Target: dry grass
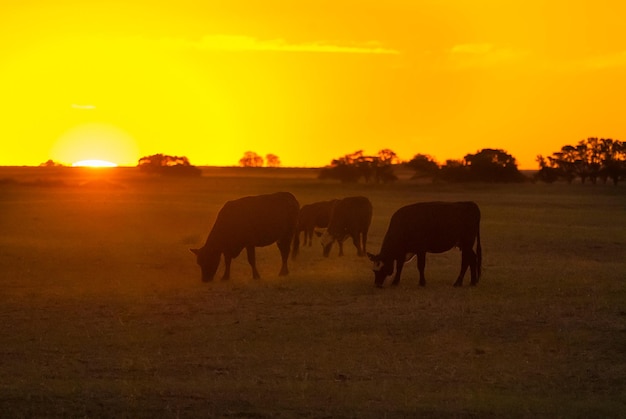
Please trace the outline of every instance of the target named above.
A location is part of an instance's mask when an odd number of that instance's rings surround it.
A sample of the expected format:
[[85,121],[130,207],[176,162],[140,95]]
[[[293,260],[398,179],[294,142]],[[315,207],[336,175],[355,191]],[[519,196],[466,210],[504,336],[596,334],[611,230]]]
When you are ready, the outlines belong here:
[[[238,169],[210,169],[202,179],[146,180],[130,168],[105,171],[67,170],[0,169],[0,177],[19,181],[0,184],[0,377],[0,416],[9,417],[417,417],[620,417],[626,413],[626,197],[623,186],[547,185],[483,186],[417,185],[406,181],[392,186],[321,184],[311,171],[290,170],[252,178]],[[232,281],[203,284],[189,248],[203,243],[221,205],[230,198],[288,189],[303,203],[363,193],[375,204],[369,249],[377,252],[392,211],[407,203],[426,200],[477,200],[483,212],[484,277],[478,287],[452,288],[461,261],[458,252],[427,256],[427,288],[418,288],[416,266],[406,267],[400,287],[375,290],[369,264],[348,244],[344,258],[323,258],[319,248],[303,248],[298,260],[290,263],[291,276],[278,278],[279,256],[275,245],[257,250],[262,281],[253,281],[244,254],[233,262]]]

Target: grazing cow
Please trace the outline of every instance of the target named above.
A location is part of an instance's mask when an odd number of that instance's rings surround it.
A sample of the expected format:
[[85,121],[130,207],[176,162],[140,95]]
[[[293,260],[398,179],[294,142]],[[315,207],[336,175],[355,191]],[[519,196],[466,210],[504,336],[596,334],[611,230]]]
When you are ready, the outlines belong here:
[[321,243],[323,247],[323,254],[326,258],[329,255],[333,242],[337,241],[339,245],[339,256],[343,256],[343,241],[351,237],[356,248],[358,256],[364,256],[366,253],[367,236],[372,217],[372,205],[368,198],[361,196],[347,197],[338,201],[333,208],[327,230],[323,235],[321,239]]
[[201,268],[203,281],[207,282],[213,279],[218,267],[221,255],[224,254],[225,270],[222,279],[229,279],[231,260],[239,255],[244,248],[247,250],[248,261],[252,268],[252,275],[254,279],[261,278],[256,268],[255,247],[267,246],[276,242],[280,251],[282,259],[282,265],[279,275],[288,275],[287,262],[293,237],[295,231],[299,209],[299,203],[291,193],[285,192],[279,192],[271,194],[245,197],[227,202],[219,212],[214,225],[203,247],[198,249],[190,249],[197,257],[197,262]]
[[[480,237],[480,210],[475,202],[423,202],[402,207],[393,214],[383,241],[379,255],[367,254],[374,265],[375,285],[381,288],[386,277],[393,273],[395,261],[395,276],[392,285],[398,285],[404,264],[417,255],[417,264],[420,276],[419,285],[425,286],[424,270],[426,253],[441,253],[458,246],[462,253],[461,271],[453,286],[462,286],[463,277],[469,266],[471,274],[471,285],[476,285],[480,279],[482,256]],[[473,249],[475,241],[477,244],[475,253]]]
[[300,232],[304,232],[304,245],[312,246],[312,239],[315,228],[327,228],[329,222],[332,209],[338,200],[333,200],[317,202],[311,204],[303,205],[300,209],[296,232],[294,238],[293,256],[296,256],[297,250],[299,247],[299,242]]

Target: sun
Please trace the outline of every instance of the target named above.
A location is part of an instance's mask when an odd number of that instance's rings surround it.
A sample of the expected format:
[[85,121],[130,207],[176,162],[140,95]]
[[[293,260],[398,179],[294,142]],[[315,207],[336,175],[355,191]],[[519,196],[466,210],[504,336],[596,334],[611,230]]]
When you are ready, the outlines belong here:
[[103,160],[91,159],[89,160],[83,160],[72,163],[72,167],[92,167],[96,168],[109,167],[117,167],[117,164],[109,161]]
[[49,153],[53,160],[76,166],[101,167],[135,165],[139,154],[135,140],[124,130],[112,124],[99,122],[91,122],[79,124],[70,128],[61,135]]

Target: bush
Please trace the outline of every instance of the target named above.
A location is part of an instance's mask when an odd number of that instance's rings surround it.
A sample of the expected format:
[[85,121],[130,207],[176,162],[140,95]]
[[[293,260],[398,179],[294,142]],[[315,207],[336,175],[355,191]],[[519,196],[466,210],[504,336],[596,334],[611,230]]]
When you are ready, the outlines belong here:
[[154,154],[156,155],[146,156],[139,159],[138,166],[141,171],[148,174],[153,174],[171,176],[182,176],[186,177],[195,176],[200,176],[202,172],[199,168],[191,165],[187,157],[170,156],[162,154]]

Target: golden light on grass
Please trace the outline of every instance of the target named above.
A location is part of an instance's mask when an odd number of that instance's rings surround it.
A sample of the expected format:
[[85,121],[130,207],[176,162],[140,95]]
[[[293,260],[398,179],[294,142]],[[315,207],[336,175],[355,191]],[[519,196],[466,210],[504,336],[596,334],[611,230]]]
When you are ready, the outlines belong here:
[[91,167],[95,168],[112,167],[117,167],[117,164],[109,161],[103,160],[94,159],[90,159],[88,160],[84,160],[78,161],[72,164],[73,167]]

